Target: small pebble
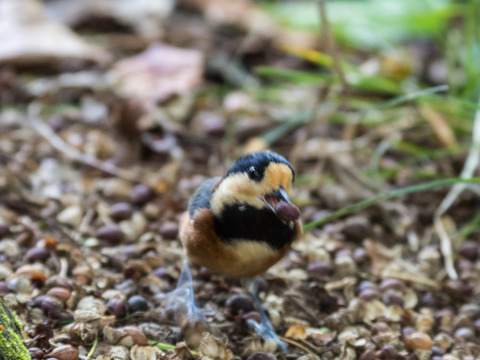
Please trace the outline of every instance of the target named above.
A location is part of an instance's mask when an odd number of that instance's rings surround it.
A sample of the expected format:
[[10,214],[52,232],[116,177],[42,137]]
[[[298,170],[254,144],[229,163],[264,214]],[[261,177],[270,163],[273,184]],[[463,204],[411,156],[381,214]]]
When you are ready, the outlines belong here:
[[262,352],[255,352],[248,357],[247,360],[277,360],[277,358],[273,355],[268,353]]
[[132,312],[142,311],[146,311],[150,308],[147,302],[142,296],[138,295],[134,295],[128,299],[128,305],[131,313]]
[[415,332],[415,329],[414,328],[409,326],[404,326],[406,327],[402,328],[402,336],[405,337]]
[[475,303],[464,304],[460,309],[460,313],[463,314],[464,314],[470,318],[476,318],[480,317],[480,305]]
[[[475,320],[474,325],[475,330],[479,333],[480,333],[480,319],[476,319],[478,320]],[[1,285],[0,287],[0,293],[1,291]]]
[[60,360],[77,360],[79,357],[79,350],[76,348],[70,345],[61,345],[56,348],[51,352],[48,355],[49,357]]
[[0,223],[0,239],[8,235],[9,235],[10,232],[8,224]]
[[3,253],[6,257],[13,258],[17,257],[21,254],[20,249],[20,247],[16,240],[9,239],[5,239],[1,241],[0,242],[0,253]]
[[477,241],[471,240],[467,240],[460,245],[458,249],[458,254],[463,257],[469,260],[474,261],[478,258],[479,252],[479,245]]
[[131,216],[133,211],[132,207],[129,203],[121,202],[119,203],[113,204],[110,208],[110,216],[115,220],[120,221],[129,219]]
[[420,300],[419,302],[419,306],[422,307],[437,309],[441,308],[443,303],[441,299],[437,296],[431,293],[426,293]]
[[341,278],[349,276],[354,275],[359,272],[356,264],[352,257],[349,255],[345,255],[343,256],[336,256],[334,262],[334,271],[335,275]]
[[47,287],[51,288],[55,287],[59,287],[67,289],[71,291],[73,290],[73,282],[71,279],[57,275],[53,275],[48,278],[46,284]]
[[243,320],[245,321],[252,320],[258,323],[259,324],[261,324],[261,316],[259,312],[255,311],[251,311],[246,313],[243,315]]
[[474,330],[471,329],[466,327],[462,327],[455,330],[454,337],[458,340],[471,341],[475,341],[476,338]]
[[[126,316],[128,311],[128,306],[127,302],[121,299],[114,298],[110,300],[109,300],[106,305],[107,309],[108,312],[113,315],[118,319],[122,318]],[[148,303],[147,306],[148,308]]]
[[96,237],[101,240],[106,241],[113,244],[117,244],[121,242],[123,240],[124,236],[124,235],[120,228],[115,224],[110,224],[101,227],[97,229],[96,233]]
[[382,301],[385,305],[389,306],[390,305],[396,305],[402,307],[404,306],[404,301],[402,293],[398,291],[391,289],[385,291],[382,295]]
[[368,219],[362,216],[353,216],[345,220],[345,225],[342,231],[348,240],[360,242],[371,234],[372,230],[371,224]]
[[125,344],[126,341],[129,346],[135,345],[144,346],[148,345],[148,340],[144,333],[138,328],[134,326],[126,326],[126,327],[122,329],[122,339],[119,344]]
[[381,290],[384,291],[391,289],[401,292],[405,291],[405,286],[404,282],[398,279],[392,278],[386,278],[381,282],[380,287]]
[[268,291],[269,287],[269,285],[267,281],[262,277],[257,277],[254,281],[254,285],[257,292],[260,293]]
[[152,199],[153,195],[153,191],[147,186],[143,184],[138,184],[132,188],[130,195],[130,198],[133,204],[138,205],[143,205]]
[[64,304],[67,302],[71,295],[71,291],[65,288],[61,287],[53,287],[45,294],[48,296],[50,296],[55,298],[59,300]]
[[434,346],[436,345],[432,346],[431,350],[433,355],[437,355],[441,356],[441,355],[445,354],[445,350],[438,346]]
[[365,351],[360,355],[359,360],[376,360],[377,358],[376,352],[373,350],[370,349]]
[[312,278],[322,278],[330,276],[333,274],[333,267],[325,262],[321,261],[317,261],[319,262],[310,263],[308,266],[307,271],[308,276]]
[[372,336],[374,336],[384,333],[392,332],[389,326],[386,323],[382,322],[376,322],[378,323],[374,323],[371,327],[371,332]]
[[66,124],[66,120],[63,116],[57,115],[52,115],[48,120],[48,122],[51,128],[56,132],[57,132],[63,128]]
[[25,260],[30,263],[37,262],[45,262],[50,256],[50,252],[46,249],[42,247],[34,247],[30,249],[29,249],[26,254],[25,256]]
[[46,316],[52,319],[59,319],[62,315],[63,305],[58,299],[48,296],[47,296],[42,297],[42,298],[40,306]]
[[366,289],[361,291],[359,295],[359,297],[360,299],[368,302],[379,298],[380,297],[380,293],[376,290],[372,288],[368,288]]
[[447,280],[444,285],[444,291],[451,297],[455,300],[461,301],[465,301],[467,297],[470,298],[473,294],[473,290],[471,286],[465,283],[460,280]]
[[[156,276],[169,282],[174,282],[175,280],[174,276],[169,272],[164,269],[166,268],[162,266],[155,269],[152,274]],[[200,277],[202,277],[201,275]]]
[[13,272],[10,266],[5,262],[6,263],[1,264],[0,262],[0,280],[4,280],[10,277],[10,274],[11,276]]
[[248,297],[243,295],[234,295],[227,299],[226,304],[226,305],[229,309],[230,315],[235,316],[241,313],[245,314],[254,310],[255,309],[253,301]]
[[362,265],[368,264],[370,260],[370,257],[365,249],[361,248],[356,248],[353,253],[353,258],[357,264]]
[[30,292],[31,284],[31,282],[29,278],[25,276],[18,276],[20,277],[15,277],[10,279],[8,283],[8,289],[13,292],[17,294],[22,293],[26,293]]
[[461,359],[456,356],[450,354],[446,354],[442,356],[442,360],[459,360]]
[[365,280],[359,283],[358,288],[360,292],[366,289],[371,289],[378,290],[378,286],[370,281]]
[[78,227],[80,224],[83,218],[83,212],[81,207],[76,205],[72,205],[72,206],[67,207],[59,213],[58,212],[57,219],[58,221],[64,224],[69,225],[73,227]]
[[172,239],[172,240],[177,238],[179,228],[178,223],[174,222],[165,222],[160,226],[159,231],[160,235],[164,238],[168,239]]
[[397,351],[395,349],[392,345],[384,345],[380,351],[378,358],[384,360],[389,360],[396,359],[397,355]]
[[350,249],[343,249],[343,248],[336,251],[335,256],[335,258],[350,257],[352,257],[352,253]]
[[404,344],[406,349],[410,351],[421,350],[430,350],[432,347],[432,340],[429,335],[424,333],[418,332],[412,332],[404,337]]
[[32,360],[43,359],[45,355],[43,350],[37,347],[32,347],[28,349],[28,352]]

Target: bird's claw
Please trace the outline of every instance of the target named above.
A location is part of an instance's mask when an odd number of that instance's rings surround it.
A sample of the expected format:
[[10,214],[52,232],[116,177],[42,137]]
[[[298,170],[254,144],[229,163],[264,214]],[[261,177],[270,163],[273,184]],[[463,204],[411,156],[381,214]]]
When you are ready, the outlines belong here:
[[259,311],[261,318],[261,324],[252,319],[247,319],[247,324],[251,327],[265,340],[271,340],[275,342],[278,346],[281,351],[285,353],[287,350],[287,344],[279,338],[274,329],[269,319],[262,306],[262,304],[258,294],[258,290],[255,282],[251,281],[249,286],[249,290],[252,297]]
[[285,353],[287,351],[287,347],[286,343],[281,340],[280,339],[274,330],[268,318],[262,316],[262,321],[263,322],[259,323],[252,319],[247,319],[247,324],[265,340],[271,340],[275,342],[278,346],[281,351]]

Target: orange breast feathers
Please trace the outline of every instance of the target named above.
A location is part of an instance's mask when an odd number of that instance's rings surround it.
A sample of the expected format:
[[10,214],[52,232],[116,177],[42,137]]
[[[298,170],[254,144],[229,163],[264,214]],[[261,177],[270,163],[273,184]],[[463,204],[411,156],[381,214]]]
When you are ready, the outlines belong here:
[[[213,271],[223,275],[237,277],[253,277],[267,270],[285,256],[290,248],[291,243],[286,244],[283,248],[277,250],[272,248],[265,242],[240,239],[225,242],[216,235],[215,230],[213,212],[209,209],[204,208],[196,210],[192,219],[187,211],[181,217],[179,237],[186,252],[188,258],[191,263],[205,267]],[[301,221],[295,220],[295,233],[292,237],[292,241],[302,233]]]

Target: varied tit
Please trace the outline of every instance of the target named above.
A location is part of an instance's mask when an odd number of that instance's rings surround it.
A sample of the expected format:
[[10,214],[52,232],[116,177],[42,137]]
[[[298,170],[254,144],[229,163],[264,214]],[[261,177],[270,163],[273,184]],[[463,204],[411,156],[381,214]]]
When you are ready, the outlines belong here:
[[292,243],[303,231],[299,218],[300,212],[296,206],[291,203],[289,197],[294,181],[294,172],[292,167],[284,157],[271,151],[261,151],[248,154],[234,162],[223,178],[212,178],[204,182],[196,191],[189,201],[188,210],[181,218],[179,236],[185,250],[189,262],[202,266],[220,274],[237,277],[252,277],[265,271],[279,261],[288,251]]

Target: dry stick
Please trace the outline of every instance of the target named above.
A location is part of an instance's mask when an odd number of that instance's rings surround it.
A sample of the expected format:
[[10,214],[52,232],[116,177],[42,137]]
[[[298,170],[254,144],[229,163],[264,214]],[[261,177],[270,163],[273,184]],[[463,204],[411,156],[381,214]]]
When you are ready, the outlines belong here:
[[30,123],[36,131],[48,141],[53,147],[61,152],[70,159],[77,161],[111,175],[133,182],[140,182],[142,181],[129,171],[116,167],[115,165],[106,163],[90,155],[83,153],[69,145],[62,139],[47,125],[40,119],[40,105],[37,103],[32,103],[28,108],[28,116]]
[[[462,192],[470,185],[466,183],[459,183],[454,185],[450,191],[436,210],[434,216],[434,225],[440,239],[440,247],[445,260],[445,266],[448,276],[452,279],[457,279],[458,277],[457,273],[454,267],[451,240],[441,221],[442,216],[451,206],[460,194]],[[472,133],[472,145],[459,178],[465,179],[472,177],[476,170],[480,161],[480,110],[476,110]]]

